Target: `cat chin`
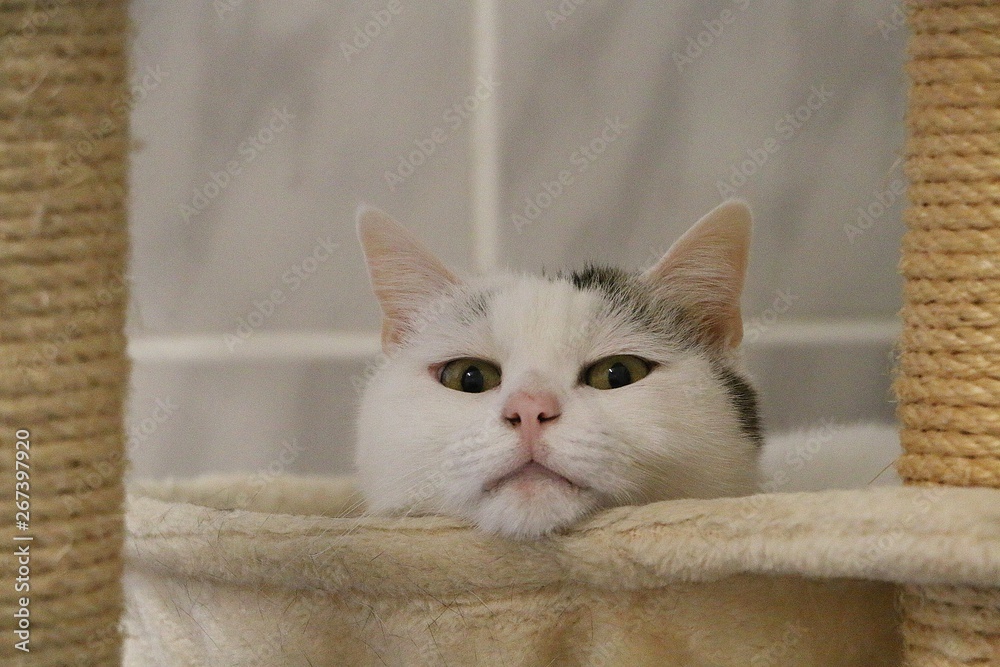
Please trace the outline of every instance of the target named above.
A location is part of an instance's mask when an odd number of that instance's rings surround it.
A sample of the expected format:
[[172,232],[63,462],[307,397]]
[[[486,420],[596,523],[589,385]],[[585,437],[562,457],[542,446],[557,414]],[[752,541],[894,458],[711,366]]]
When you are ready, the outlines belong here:
[[512,539],[523,540],[536,539],[571,525],[597,509],[599,504],[597,494],[589,489],[584,489],[563,481],[548,479],[529,481],[518,480],[484,493],[474,509],[467,517],[482,530]]

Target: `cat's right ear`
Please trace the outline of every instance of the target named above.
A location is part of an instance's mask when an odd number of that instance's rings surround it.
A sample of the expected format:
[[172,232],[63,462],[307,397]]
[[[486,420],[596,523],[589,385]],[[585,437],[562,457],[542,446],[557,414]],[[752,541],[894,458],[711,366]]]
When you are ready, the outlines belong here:
[[417,238],[383,211],[363,205],[357,210],[357,231],[364,253],[373,289],[383,311],[382,334],[382,347],[387,354],[396,348],[413,328],[419,314],[427,308],[429,302],[459,281]]

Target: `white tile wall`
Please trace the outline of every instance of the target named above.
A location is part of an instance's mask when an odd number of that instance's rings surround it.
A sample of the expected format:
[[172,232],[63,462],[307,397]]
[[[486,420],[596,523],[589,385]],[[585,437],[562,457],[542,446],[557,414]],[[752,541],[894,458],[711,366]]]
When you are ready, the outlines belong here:
[[[460,272],[495,264],[533,271],[601,261],[635,267],[648,264],[697,217],[722,199],[718,185],[742,169],[749,174],[732,189],[752,203],[758,217],[745,303],[749,366],[762,385],[767,422],[774,427],[808,426],[821,420],[890,419],[889,355],[901,288],[895,270],[901,226],[897,193],[905,100],[904,41],[897,5],[884,0],[811,3],[734,0],[662,3],[562,0],[498,3],[370,1],[328,3],[234,0],[158,2],[135,0],[135,74],[152,73],[134,112],[133,209],[133,471],[141,476],[275,468],[316,473],[349,470],[357,384],[377,347],[377,314],[353,231],[353,210],[363,200],[393,212]],[[876,214],[854,231],[860,207]],[[527,197],[539,210],[523,225]]]

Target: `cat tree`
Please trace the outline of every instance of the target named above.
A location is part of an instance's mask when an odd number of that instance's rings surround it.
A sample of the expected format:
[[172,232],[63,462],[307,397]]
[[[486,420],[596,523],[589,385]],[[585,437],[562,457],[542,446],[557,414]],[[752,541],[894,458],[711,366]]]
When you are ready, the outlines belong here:
[[[910,183],[901,266],[906,281],[899,377],[895,385],[904,453],[896,465],[901,476],[910,484],[1000,487],[1000,3],[989,1],[947,0],[911,4],[908,72],[911,79],[906,168]],[[987,588],[906,585],[902,587],[903,628],[910,665],[1000,664],[1000,581]]]
[[[124,457],[122,411],[128,380],[124,327],[127,300],[124,273],[128,244],[125,207],[128,140],[127,5],[119,0],[66,0],[44,3],[0,0],[0,444],[0,502],[3,508],[0,566],[0,663],[7,665],[106,665],[118,662],[121,642],[118,624],[122,608],[120,556],[124,533],[122,472]],[[15,516],[15,502],[26,502],[24,515]]]
[[[349,480],[210,479],[136,487],[128,509],[126,663],[132,665],[467,665],[899,665],[904,658],[917,667],[1000,664],[1000,277],[1000,4],[986,1],[952,0],[911,4],[911,99],[906,165],[912,182],[902,265],[907,281],[899,381],[903,488],[671,502],[606,511],[560,538],[521,545],[485,536],[445,518],[380,519],[350,516],[356,502]],[[43,7],[0,0],[2,31],[0,151],[0,309],[0,438],[4,452],[0,498],[12,508],[15,437],[20,428],[31,430],[31,530],[16,530],[12,509],[1,533],[9,546],[15,536],[31,536],[31,655],[13,649],[12,632],[0,645],[3,664],[60,665],[117,664],[120,601],[122,402],[129,367],[123,353],[125,222],[123,213],[127,129],[124,55],[127,7],[123,1],[71,0]],[[14,558],[0,559],[2,612],[8,629],[19,607]],[[895,618],[899,594],[905,619]]]

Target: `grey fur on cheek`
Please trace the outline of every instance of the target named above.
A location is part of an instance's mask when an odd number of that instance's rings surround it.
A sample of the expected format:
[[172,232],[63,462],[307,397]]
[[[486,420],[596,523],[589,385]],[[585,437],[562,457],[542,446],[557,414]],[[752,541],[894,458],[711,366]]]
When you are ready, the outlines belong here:
[[720,361],[712,364],[713,371],[725,388],[730,400],[738,414],[741,430],[759,446],[763,445],[763,437],[758,407],[758,396],[756,391],[747,380],[734,370],[724,365]]
[[[682,307],[661,303],[653,296],[652,291],[635,276],[617,268],[590,265],[583,270],[559,277],[572,283],[578,289],[599,291],[613,307],[623,309],[633,321],[658,336],[669,340],[689,349],[702,347],[697,334],[698,320],[688,315]],[[757,393],[748,380],[724,361],[716,359],[712,363],[712,372],[725,389],[738,418],[742,432],[759,447],[763,440]]]

